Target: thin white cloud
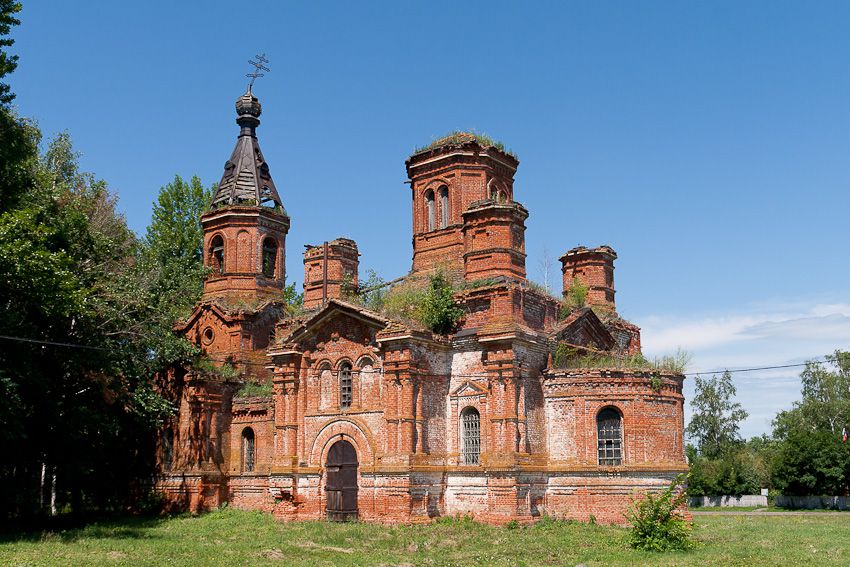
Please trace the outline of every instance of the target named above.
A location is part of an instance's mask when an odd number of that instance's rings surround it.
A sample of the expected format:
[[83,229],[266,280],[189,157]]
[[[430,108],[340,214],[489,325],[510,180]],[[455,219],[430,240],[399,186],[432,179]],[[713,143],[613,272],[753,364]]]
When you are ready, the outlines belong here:
[[[776,304],[752,306],[744,312],[732,315],[716,314],[695,318],[656,315],[636,321],[642,328],[642,341],[645,354],[651,357],[669,353],[680,347],[694,354],[690,372],[794,364],[850,347],[850,305],[843,303],[820,303],[808,306],[798,303]],[[770,431],[770,422],[779,410],[790,408],[800,393],[799,373],[803,368],[789,368],[734,374],[738,400],[751,415],[742,425],[742,434],[747,437]],[[693,397],[693,380],[686,380],[686,400]],[[691,407],[686,403],[686,419],[690,419]]]

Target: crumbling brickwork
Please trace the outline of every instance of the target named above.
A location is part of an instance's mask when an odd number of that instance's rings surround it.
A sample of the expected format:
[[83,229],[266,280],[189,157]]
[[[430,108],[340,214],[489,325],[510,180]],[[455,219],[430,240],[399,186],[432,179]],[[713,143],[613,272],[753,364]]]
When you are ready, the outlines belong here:
[[587,299],[590,304],[601,305],[609,307],[613,310],[615,308],[614,261],[617,257],[616,253],[610,246],[602,246],[592,249],[580,246],[569,250],[561,257],[563,280],[563,288],[565,295],[576,279],[583,285],[588,286],[588,294]]
[[[290,221],[281,210],[233,201],[233,190],[252,195],[229,168],[231,197],[216,195],[217,206],[204,216],[206,262],[214,269],[206,284],[204,297],[190,318],[174,327],[201,348],[212,367],[175,369],[163,374],[163,392],[178,403],[178,416],[163,430],[159,445],[162,474],[159,488],[173,507],[200,511],[228,501],[236,507],[268,511],[281,519],[357,518],[377,522],[426,522],[441,515],[470,514],[487,523],[529,522],[544,515],[618,523],[633,491],[659,489],[686,468],[683,439],[683,376],[635,369],[554,368],[553,353],[560,344],[584,353],[640,353],[640,329],[615,315],[613,271],[616,254],[610,247],[572,249],[562,257],[565,290],[576,277],[589,288],[589,307],[565,312],[561,302],[526,281],[524,238],[527,210],[514,200],[513,177],[519,162],[511,155],[468,134],[442,140],[413,155],[406,163],[413,195],[413,274],[420,277],[438,269],[467,284],[454,294],[465,314],[457,330],[440,336],[412,321],[394,319],[343,298],[343,283],[357,287],[358,251],[354,241],[340,238],[305,250],[304,313],[294,316],[281,301],[285,237]],[[243,96],[237,106],[243,128],[240,139],[253,135],[260,102]],[[269,270],[270,248],[261,243],[271,235],[280,244],[275,257],[277,271]],[[262,383],[267,393],[244,395],[245,381]],[[258,196],[267,173],[259,166],[254,180]]]

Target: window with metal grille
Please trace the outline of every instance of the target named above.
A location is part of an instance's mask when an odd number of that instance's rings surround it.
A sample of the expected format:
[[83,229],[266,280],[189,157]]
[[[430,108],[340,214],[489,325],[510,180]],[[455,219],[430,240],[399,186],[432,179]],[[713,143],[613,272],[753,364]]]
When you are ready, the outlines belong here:
[[480,452],[480,415],[476,408],[468,407],[461,412],[461,431],[462,453],[462,463],[468,465],[475,465],[479,464]]
[[243,472],[253,472],[255,465],[255,438],[253,430],[250,428],[245,428],[242,433],[243,451]]
[[340,367],[340,405],[342,409],[348,409],[352,403],[352,379],[351,366],[346,363]]
[[621,418],[619,413],[613,408],[604,408],[597,416],[598,448],[598,461],[600,465],[620,465],[622,461],[621,445],[622,441],[621,426]]

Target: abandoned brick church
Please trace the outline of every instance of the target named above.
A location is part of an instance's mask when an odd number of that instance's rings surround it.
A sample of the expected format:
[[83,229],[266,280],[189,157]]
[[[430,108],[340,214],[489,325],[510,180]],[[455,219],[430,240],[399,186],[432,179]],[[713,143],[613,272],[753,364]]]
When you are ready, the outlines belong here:
[[[543,515],[619,523],[634,491],[660,488],[687,468],[684,454],[682,375],[633,367],[574,364],[590,353],[639,355],[640,329],[616,315],[613,248],[572,248],[561,257],[564,292],[574,285],[584,286],[588,306],[562,309],[564,303],[526,280],[524,237],[527,211],[514,197],[515,156],[475,134],[454,134],[412,154],[405,164],[412,193],[412,271],[397,286],[411,286],[439,270],[455,281],[454,300],[464,313],[453,333],[438,335],[414,319],[364,307],[349,291],[357,286],[359,252],[353,239],[339,238],[305,249],[302,311],[293,311],[284,300],[286,237],[291,224],[255,135],[262,107],[250,90],[236,101],[239,136],[209,210],[202,215],[205,263],[211,268],[200,303],[175,329],[199,347],[209,363],[163,373],[162,390],[180,409],[159,437],[159,489],[172,506],[198,511],[224,504],[267,511],[282,519],[359,519],[378,522],[424,522],[439,516],[470,515],[485,522],[531,521]],[[245,381],[266,385],[260,395],[246,396]]]

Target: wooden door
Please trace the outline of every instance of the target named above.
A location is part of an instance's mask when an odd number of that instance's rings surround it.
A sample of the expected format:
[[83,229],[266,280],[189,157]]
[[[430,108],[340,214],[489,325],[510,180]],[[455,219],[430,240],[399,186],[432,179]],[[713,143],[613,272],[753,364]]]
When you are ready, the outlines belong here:
[[335,443],[329,451],[326,466],[326,503],[327,518],[332,521],[349,521],[356,520],[358,515],[357,500],[358,485],[357,480],[358,461],[356,452],[352,444],[347,441],[342,440]]

